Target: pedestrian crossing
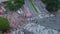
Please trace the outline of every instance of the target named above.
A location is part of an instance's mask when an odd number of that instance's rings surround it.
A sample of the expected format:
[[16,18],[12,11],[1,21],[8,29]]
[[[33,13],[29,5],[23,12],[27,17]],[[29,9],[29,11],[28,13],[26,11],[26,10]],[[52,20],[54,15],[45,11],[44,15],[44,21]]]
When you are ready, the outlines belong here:
[[[28,34],[26,33],[31,34],[33,33],[34,34],[60,34],[60,32],[50,28],[47,28],[38,24],[34,23],[28,23],[24,28],[13,31],[11,34]],[[24,33],[24,31],[25,31],[25,32]],[[28,31],[28,32],[27,33],[27,31]],[[28,33],[29,32],[31,33]]]

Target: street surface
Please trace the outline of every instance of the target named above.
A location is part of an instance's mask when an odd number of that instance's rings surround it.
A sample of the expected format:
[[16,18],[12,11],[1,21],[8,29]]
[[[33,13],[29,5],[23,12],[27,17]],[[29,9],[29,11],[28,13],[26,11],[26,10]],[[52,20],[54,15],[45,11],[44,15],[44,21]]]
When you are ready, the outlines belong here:
[[[55,16],[54,15],[49,13],[49,12],[45,9],[45,5],[41,1],[38,1],[38,0],[33,0],[33,2],[34,2],[39,12],[38,14],[35,13],[34,9],[29,1],[29,0],[25,0],[25,5],[22,7],[22,10],[23,10],[24,14],[23,15],[21,15],[16,12],[13,11],[8,11],[8,13],[3,15],[0,15],[0,17],[4,17],[4,18],[7,18],[9,21],[10,22],[10,25],[13,30],[11,31],[11,34],[60,34],[60,16]],[[26,13],[30,12],[32,16],[30,18],[31,19],[30,21],[29,20],[27,22]],[[18,29],[22,27],[22,30],[21,29]],[[24,25],[24,26],[23,26]],[[23,26],[23,27],[22,26]],[[15,30],[14,29],[15,29]],[[14,30],[14,31],[13,30]]]

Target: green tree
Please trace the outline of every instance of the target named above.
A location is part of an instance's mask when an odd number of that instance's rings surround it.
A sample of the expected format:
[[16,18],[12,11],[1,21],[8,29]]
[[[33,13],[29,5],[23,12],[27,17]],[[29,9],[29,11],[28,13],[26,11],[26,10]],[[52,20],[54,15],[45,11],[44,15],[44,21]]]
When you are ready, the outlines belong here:
[[9,21],[5,18],[0,18],[0,31],[3,31],[4,32],[8,30],[10,26],[9,23]]
[[16,6],[21,8],[24,3],[24,0],[13,0],[15,5]]
[[60,1],[58,0],[44,0],[42,1],[46,4],[46,8],[49,12],[56,11],[59,9],[59,5]]
[[10,1],[6,3],[8,4],[7,5],[10,10],[16,10],[16,6],[15,5],[11,3],[11,1]]
[[[12,10],[16,10],[22,7],[24,3],[24,0],[10,0],[11,1],[7,2],[7,6]],[[13,3],[11,2],[13,1]]]

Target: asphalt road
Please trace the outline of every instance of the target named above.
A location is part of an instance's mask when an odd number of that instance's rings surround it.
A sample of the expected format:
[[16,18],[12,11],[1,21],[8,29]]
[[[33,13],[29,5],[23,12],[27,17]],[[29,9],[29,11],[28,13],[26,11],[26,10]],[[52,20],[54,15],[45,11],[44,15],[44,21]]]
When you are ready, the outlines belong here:
[[28,1],[30,0],[26,0],[25,2],[25,6],[29,8],[30,12],[34,15],[32,16],[37,16],[37,14],[36,14],[34,9],[30,2]]
[[[43,14],[43,16],[44,18],[39,18],[34,20],[36,20],[38,24],[45,26],[45,27],[48,27],[53,29],[58,30],[60,31],[60,16],[50,16],[51,14],[42,8],[41,6],[42,3],[39,5],[39,2],[36,2],[34,1],[37,7],[39,8],[40,11],[41,11],[41,14]],[[26,6],[28,6],[31,12],[36,16],[31,5],[30,4],[28,0],[26,1]],[[49,16],[49,17],[45,17],[45,15]],[[40,16],[40,17],[42,17]],[[47,14],[48,14],[48,15]]]

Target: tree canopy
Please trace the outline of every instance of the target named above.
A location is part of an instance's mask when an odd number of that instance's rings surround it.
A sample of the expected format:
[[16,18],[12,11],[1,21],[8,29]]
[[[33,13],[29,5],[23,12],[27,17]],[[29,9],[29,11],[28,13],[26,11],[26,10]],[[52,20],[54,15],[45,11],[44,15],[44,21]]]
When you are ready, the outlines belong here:
[[17,10],[17,9],[22,7],[24,3],[24,0],[12,0],[7,2],[7,7],[8,5],[9,9],[13,10]]
[[46,5],[46,9],[51,12],[52,11],[57,11],[58,10],[60,6],[58,5],[60,5],[60,1],[58,0],[43,0],[43,1]]
[[5,18],[0,18],[0,31],[3,31],[4,32],[8,30],[10,26],[9,23],[9,21]]

